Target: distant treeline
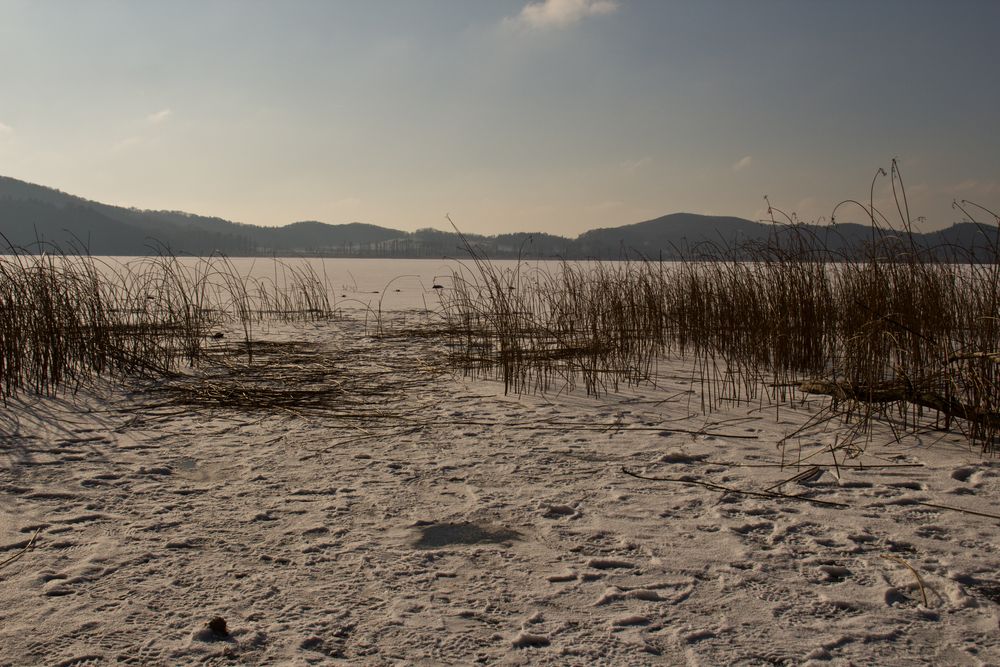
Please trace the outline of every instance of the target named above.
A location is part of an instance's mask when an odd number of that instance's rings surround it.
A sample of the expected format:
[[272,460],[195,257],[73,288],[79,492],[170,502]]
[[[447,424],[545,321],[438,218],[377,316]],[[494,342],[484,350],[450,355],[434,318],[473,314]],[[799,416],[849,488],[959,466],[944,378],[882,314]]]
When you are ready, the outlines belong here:
[[[857,256],[875,239],[871,226],[862,224],[798,225],[792,237],[785,226],[728,217],[678,213],[635,224],[590,230],[574,239],[541,233],[516,233],[487,236],[426,229],[411,232],[360,223],[334,225],[313,221],[296,222],[282,227],[263,227],[174,211],[151,211],[107,205],[10,178],[0,177],[0,230],[5,245],[36,253],[55,246],[64,252],[103,255],[146,255],[164,252],[204,256],[220,253],[230,256],[288,256],[410,258],[466,257],[469,245],[492,258],[621,259],[625,258],[676,259],[725,255],[734,259],[753,256],[752,248],[765,244],[802,244],[831,255]],[[885,236],[897,237],[900,251],[929,251],[958,260],[997,261],[997,228],[994,220],[991,225],[965,221],[940,231],[910,234],[881,228],[878,247],[886,249]]]

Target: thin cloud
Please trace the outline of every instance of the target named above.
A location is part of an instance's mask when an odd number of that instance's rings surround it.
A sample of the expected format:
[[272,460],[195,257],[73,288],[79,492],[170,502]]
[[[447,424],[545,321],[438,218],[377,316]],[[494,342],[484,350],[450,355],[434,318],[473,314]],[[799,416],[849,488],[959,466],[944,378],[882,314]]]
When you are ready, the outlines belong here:
[[606,200],[589,206],[588,208],[595,211],[606,211],[614,209],[618,209],[626,206],[626,202],[619,200]]
[[0,136],[10,135],[14,133],[14,131],[12,127],[0,121]]
[[620,165],[625,172],[630,174],[636,172],[652,163],[652,158],[647,156],[637,159],[623,161]]
[[115,153],[128,150],[135,147],[139,146],[145,142],[144,138],[140,136],[130,136],[118,141],[112,145],[111,150]]
[[167,108],[151,114],[146,117],[147,122],[152,125],[158,125],[168,120],[173,113],[171,109]]
[[[951,196],[965,198],[975,196],[992,196],[1000,193],[1000,182],[994,181],[982,181],[971,179],[945,188],[945,192]],[[907,187],[907,193],[909,193],[914,189],[911,187]]]
[[753,160],[752,156],[748,155],[743,157],[733,164],[732,167],[733,170],[738,172],[750,166]]
[[537,29],[562,28],[576,23],[588,17],[611,14],[618,9],[618,3],[613,0],[542,0],[538,2],[531,2],[522,8],[517,17],[508,21],[528,28]]

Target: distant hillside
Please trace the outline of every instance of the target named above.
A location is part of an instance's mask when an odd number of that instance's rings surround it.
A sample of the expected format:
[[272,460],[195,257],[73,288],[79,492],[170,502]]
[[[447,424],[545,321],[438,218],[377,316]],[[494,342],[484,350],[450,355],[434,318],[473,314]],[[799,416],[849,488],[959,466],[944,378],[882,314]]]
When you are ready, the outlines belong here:
[[579,236],[576,243],[582,255],[598,257],[640,255],[654,258],[661,254],[671,256],[697,251],[697,246],[710,242],[732,245],[755,239],[766,239],[772,226],[739,218],[707,216],[687,213],[675,213],[651,220],[619,227],[594,229]]
[[406,232],[359,223],[336,225],[307,221],[275,228],[251,225],[175,211],[151,211],[109,205],[84,199],[56,190],[0,176],[0,231],[14,247],[33,248],[39,241],[64,249],[85,248],[93,254],[144,255],[166,249],[179,254],[205,255],[218,252],[233,256],[282,254],[335,255],[352,255],[378,243],[407,236]]
[[247,254],[253,249],[253,242],[245,231],[249,226],[218,219],[167,211],[146,211],[103,204],[67,194],[57,190],[0,176],[0,230],[9,245],[31,249],[52,244],[66,251],[85,249],[94,254],[123,255],[146,255],[166,247],[178,252],[208,254],[216,250],[234,255]]
[[[791,244],[789,228],[739,218],[678,213],[634,224],[591,230],[574,239],[545,234],[512,233],[493,236],[466,235],[464,240],[454,232],[426,229],[410,232],[360,223],[332,225],[316,221],[297,222],[281,227],[263,227],[175,211],[152,211],[108,205],[67,194],[61,191],[0,176],[0,232],[6,239],[5,245],[36,251],[56,246],[66,252],[86,251],[96,255],[147,255],[167,250],[175,254],[249,256],[409,257],[466,257],[465,241],[492,258],[564,258],[568,259],[675,258],[714,255],[741,256],[736,249],[778,243]],[[997,227],[962,222],[941,231],[913,236],[913,243],[923,247],[942,246],[973,251],[981,259],[997,260]],[[865,225],[841,224],[829,226],[798,226],[796,240],[813,239],[810,245],[836,252],[855,250],[871,240],[871,229]]]

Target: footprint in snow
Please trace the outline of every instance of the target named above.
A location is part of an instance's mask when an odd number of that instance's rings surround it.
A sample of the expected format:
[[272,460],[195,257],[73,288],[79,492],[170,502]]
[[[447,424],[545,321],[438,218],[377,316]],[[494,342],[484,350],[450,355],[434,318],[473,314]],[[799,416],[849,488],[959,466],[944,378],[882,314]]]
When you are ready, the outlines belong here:
[[975,466],[963,466],[952,471],[951,478],[957,481],[963,482],[967,482],[972,475],[979,469]]
[[521,631],[511,641],[512,647],[516,649],[533,648],[539,648],[549,646],[551,642],[547,636],[538,634]]
[[[657,458],[655,462],[662,463],[685,464],[696,463],[708,459],[708,454],[692,454],[686,453],[680,450],[672,450]],[[670,434],[670,432],[663,432],[659,435]]]

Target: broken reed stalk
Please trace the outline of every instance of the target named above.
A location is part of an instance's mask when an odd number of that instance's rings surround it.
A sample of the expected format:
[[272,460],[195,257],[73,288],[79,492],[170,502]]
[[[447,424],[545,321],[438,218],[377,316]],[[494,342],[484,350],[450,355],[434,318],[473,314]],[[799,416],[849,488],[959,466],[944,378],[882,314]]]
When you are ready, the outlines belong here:
[[21,558],[26,553],[34,546],[37,538],[42,528],[40,525],[35,531],[32,536],[24,547],[16,553],[0,562],[0,569],[1,569]]
[[896,561],[904,566],[912,573],[915,578],[922,597],[923,604],[925,608],[929,608],[929,604],[924,583],[921,577],[915,568],[911,564],[901,557],[896,554],[882,554],[880,555],[883,559]]
[[915,504],[938,509],[942,509],[971,515],[1000,520],[1000,515],[962,508],[921,501],[913,501]]

